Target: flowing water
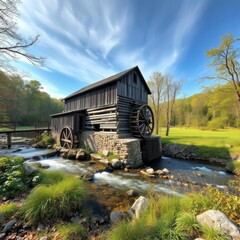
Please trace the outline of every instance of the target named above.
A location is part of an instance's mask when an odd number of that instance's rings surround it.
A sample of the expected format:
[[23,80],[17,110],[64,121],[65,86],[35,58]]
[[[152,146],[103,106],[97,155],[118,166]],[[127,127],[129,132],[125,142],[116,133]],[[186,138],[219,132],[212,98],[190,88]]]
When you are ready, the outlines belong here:
[[197,161],[183,160],[165,157],[157,161],[151,163],[148,165],[155,170],[167,168],[173,176],[174,180],[154,178],[145,178],[140,175],[139,171],[135,170],[129,172],[125,172],[121,170],[116,170],[112,173],[96,170],[105,169],[103,165],[96,164],[90,165],[88,161],[80,161],[64,159],[58,156],[47,158],[42,156],[45,156],[52,151],[50,150],[46,150],[34,149],[30,147],[23,147],[15,146],[11,149],[6,149],[0,150],[0,155],[6,155],[23,157],[30,162],[39,162],[44,166],[48,166],[48,171],[56,170],[76,174],[81,174],[89,172],[95,172],[93,182],[91,183],[87,183],[88,201],[90,208],[95,212],[102,214],[115,209],[128,209],[135,199],[130,197],[125,193],[130,189],[135,190],[141,194],[146,194],[150,189],[162,193],[180,196],[185,192],[191,190],[191,187],[196,188],[196,185],[212,184],[220,189],[224,189],[227,185],[229,180],[234,179],[234,176],[225,172],[224,168],[220,166],[201,161]]

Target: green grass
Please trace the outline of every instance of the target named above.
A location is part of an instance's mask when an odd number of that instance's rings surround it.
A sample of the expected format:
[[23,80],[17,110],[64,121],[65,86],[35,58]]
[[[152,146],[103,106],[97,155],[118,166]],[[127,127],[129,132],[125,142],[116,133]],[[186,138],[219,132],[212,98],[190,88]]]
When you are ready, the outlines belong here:
[[[188,145],[193,145],[197,146],[197,151],[201,157],[211,157],[228,158],[230,154],[233,157],[240,154],[240,129],[223,129],[215,131],[198,129],[190,128],[178,128],[174,127],[170,129],[170,136],[166,137],[164,128],[160,129],[160,136],[162,137],[162,141],[163,145],[169,143],[176,143]],[[225,145],[233,146],[229,148]]]
[[199,238],[201,237],[207,240],[224,240],[229,239],[218,231],[201,225],[197,221],[196,216],[205,211],[211,209],[216,209],[223,212],[234,222],[239,225],[239,209],[240,199],[236,196],[232,196],[228,193],[224,193],[217,190],[205,188],[202,192],[190,194],[183,197],[165,196],[153,194],[149,195],[150,202],[149,206],[141,217],[128,222],[127,221],[123,221],[115,225],[108,234],[107,240],[120,240],[124,239],[133,240],[137,240],[141,239],[148,240],[152,239],[177,240],[185,240]]
[[57,227],[59,234],[58,239],[63,240],[67,240],[72,239],[70,240],[86,239],[87,237],[85,230],[79,223],[70,223],[68,224],[62,225]]
[[240,161],[232,161],[228,163],[226,167],[227,170],[235,174],[240,176]]
[[16,203],[4,203],[6,204],[1,204],[0,207],[0,224],[5,223],[3,222],[7,220],[15,214],[17,210],[17,207]]
[[[47,221],[54,222],[60,219],[63,219],[67,217],[73,212],[82,210],[83,205],[85,197],[85,191],[82,180],[77,179],[71,175],[65,174],[55,173],[45,174],[42,181],[44,184],[35,187],[31,193],[27,198],[24,205],[20,210],[20,214],[25,217],[23,218],[33,224]],[[56,183],[53,182],[56,181]]]

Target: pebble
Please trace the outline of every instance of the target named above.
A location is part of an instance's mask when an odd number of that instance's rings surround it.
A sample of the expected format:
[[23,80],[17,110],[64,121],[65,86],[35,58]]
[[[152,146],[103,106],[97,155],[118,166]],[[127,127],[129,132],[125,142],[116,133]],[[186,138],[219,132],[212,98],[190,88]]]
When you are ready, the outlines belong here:
[[0,239],[4,239],[6,235],[6,233],[0,233]]
[[4,233],[8,231],[13,228],[13,227],[16,223],[17,222],[16,219],[12,219],[14,220],[9,221],[5,226],[3,230]]

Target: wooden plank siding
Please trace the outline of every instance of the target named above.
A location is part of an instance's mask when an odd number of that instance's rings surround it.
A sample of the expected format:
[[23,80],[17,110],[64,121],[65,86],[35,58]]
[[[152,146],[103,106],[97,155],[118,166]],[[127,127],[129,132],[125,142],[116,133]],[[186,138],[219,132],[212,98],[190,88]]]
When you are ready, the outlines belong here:
[[51,120],[51,128],[52,132],[55,132],[60,133],[63,127],[68,126],[72,128],[73,130],[74,126],[74,115],[59,115],[61,116],[52,117]]
[[117,82],[117,95],[120,96],[127,97],[133,100],[141,101],[147,103],[148,99],[148,94],[146,88],[137,72],[135,71],[134,71],[123,77]]
[[[147,104],[149,91],[145,81],[138,69],[134,68],[135,70],[121,76],[116,81],[99,86],[93,89],[78,93],[65,99],[64,106],[64,112],[60,114],[52,115],[52,131],[59,133],[63,127],[67,126],[71,127],[75,131],[79,131],[73,128],[79,125],[76,121],[83,120],[83,125],[82,130],[111,131],[122,133],[130,132],[130,127],[129,120],[132,109],[135,104],[141,105],[143,104]],[[82,118],[77,118],[81,113]]]
[[117,88],[116,90],[117,85],[115,82],[114,84],[110,84],[106,86],[103,86],[99,88],[93,90],[65,100],[64,107],[64,112],[79,110],[89,109],[98,107],[107,106],[114,104],[116,104],[117,100]]

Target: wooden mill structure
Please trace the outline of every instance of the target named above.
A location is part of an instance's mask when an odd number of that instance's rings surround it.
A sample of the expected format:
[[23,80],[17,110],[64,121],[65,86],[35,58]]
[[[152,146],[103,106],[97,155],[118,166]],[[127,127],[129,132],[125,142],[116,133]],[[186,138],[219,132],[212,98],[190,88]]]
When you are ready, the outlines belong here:
[[154,128],[154,119],[152,110],[148,105],[148,96],[151,92],[139,68],[136,65],[136,67],[129,69],[85,87],[71,94],[63,99],[64,105],[64,112],[52,115],[51,128],[53,133],[58,133],[61,146],[67,148],[75,148],[79,141],[79,134],[86,131],[101,132],[114,132],[119,135],[124,134],[132,137],[143,138],[145,139],[150,137]]

